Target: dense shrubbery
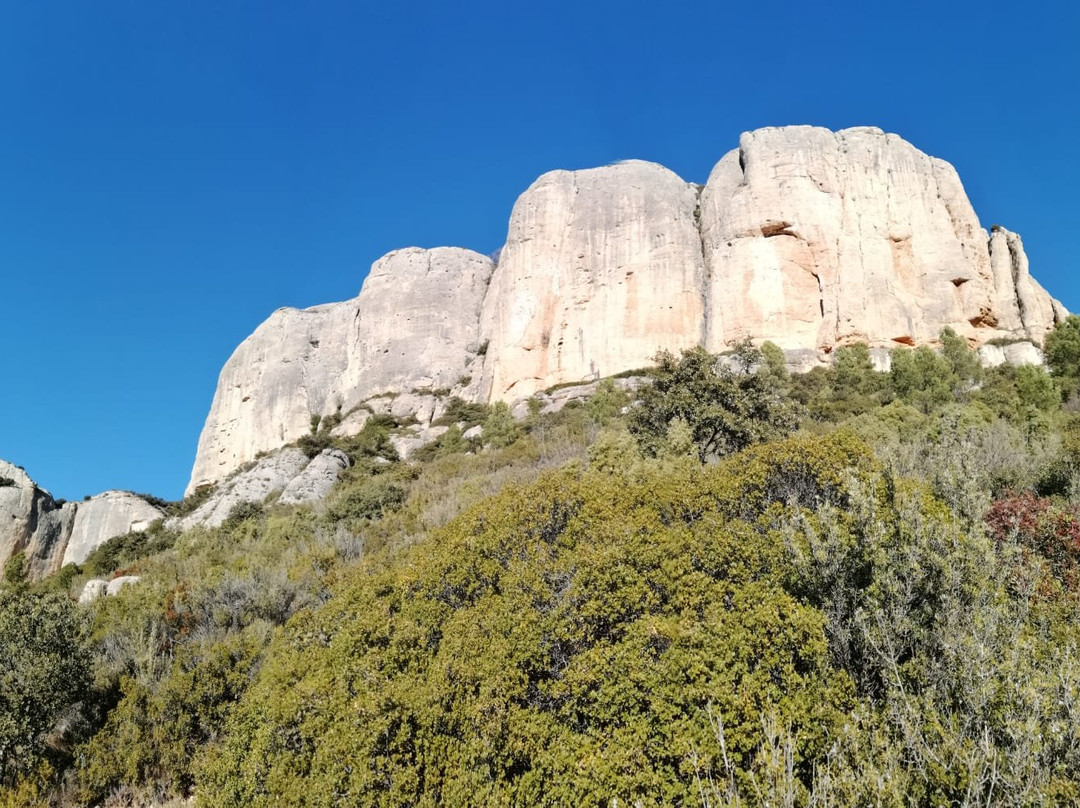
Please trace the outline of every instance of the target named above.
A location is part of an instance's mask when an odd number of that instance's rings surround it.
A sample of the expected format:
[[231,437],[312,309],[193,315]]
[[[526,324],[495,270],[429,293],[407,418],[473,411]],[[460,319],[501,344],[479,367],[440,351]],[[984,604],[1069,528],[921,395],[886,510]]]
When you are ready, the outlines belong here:
[[[0,650],[18,660],[19,676],[0,674],[0,805],[95,805],[111,794],[198,795],[199,805],[662,804],[825,806],[1070,805],[1080,802],[1080,423],[1062,410],[1080,379],[1071,320],[1047,341],[1053,377],[1036,368],[980,368],[962,340],[944,331],[941,351],[899,349],[885,374],[865,345],[838,349],[833,367],[789,378],[776,346],[742,347],[720,362],[701,351],[664,356],[639,406],[609,381],[584,405],[514,421],[506,407],[449,403],[444,436],[403,465],[388,440],[398,422],[376,415],[351,439],[329,435],[337,417],[315,421],[303,449],[342,448],[354,462],[330,497],[315,508],[261,504],[236,510],[221,528],[174,535],[157,528],[104,544],[84,565],[31,586],[13,562],[0,609]],[[56,593],[77,590],[85,576],[142,575],[141,584],[81,608]],[[483,438],[466,440],[462,432],[478,424]]]
[[324,607],[293,623],[270,651],[270,661],[230,722],[231,734],[206,762],[206,798],[211,805],[602,804],[618,799],[681,802],[693,796],[695,771],[719,767],[720,751],[711,737],[706,708],[725,721],[728,754],[745,762],[762,739],[762,711],[800,730],[799,758],[807,762],[821,756],[852,700],[851,679],[829,666],[823,614],[784,591],[783,543],[763,516],[777,499],[810,505],[843,500],[841,474],[859,454],[841,442],[783,446],[713,473],[653,474],[637,481],[606,474],[563,472],[485,503],[415,550],[408,561],[381,575],[357,574]]

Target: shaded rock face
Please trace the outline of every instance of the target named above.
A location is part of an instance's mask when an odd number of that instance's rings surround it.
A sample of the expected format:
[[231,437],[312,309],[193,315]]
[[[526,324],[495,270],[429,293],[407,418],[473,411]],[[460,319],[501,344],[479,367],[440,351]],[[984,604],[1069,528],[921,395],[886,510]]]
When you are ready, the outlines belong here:
[[459,248],[413,249],[395,251],[375,262],[357,299],[300,310],[279,309],[239,346],[223,368],[207,421],[201,434],[188,494],[201,485],[218,481],[260,453],[298,439],[310,430],[311,416],[346,412],[379,393],[409,393],[415,389],[461,389],[479,377],[480,313],[493,268],[490,258]]
[[15,553],[23,552],[27,561],[27,572],[32,581],[57,571],[63,564],[71,562],[80,563],[95,549],[110,538],[147,527],[162,515],[161,511],[134,494],[115,491],[106,492],[81,503],[58,504],[47,491],[39,487],[24,470],[0,459],[0,570]]
[[[257,454],[297,439],[310,429],[310,418],[367,404],[369,411],[416,415],[420,428],[427,428],[447,393],[472,401],[518,401],[557,384],[582,383],[647,365],[659,348],[674,351],[700,344],[717,353],[744,338],[778,343],[797,368],[821,364],[835,347],[862,341],[876,349],[933,344],[947,325],[976,347],[997,338],[1037,342],[1068,313],[1032,279],[1019,236],[1002,229],[984,232],[952,166],[870,126],[834,132],[817,127],[797,126],[750,131],[717,163],[703,188],[687,183],[663,166],[637,161],[582,171],[554,171],[542,176],[516,201],[497,266],[477,253],[451,248],[397,250],[376,262],[357,299],[303,311],[279,310],[238,348],[225,367],[200,441],[189,489],[221,479]],[[395,400],[375,399],[379,393],[403,394]],[[359,430],[363,415],[341,429]]]

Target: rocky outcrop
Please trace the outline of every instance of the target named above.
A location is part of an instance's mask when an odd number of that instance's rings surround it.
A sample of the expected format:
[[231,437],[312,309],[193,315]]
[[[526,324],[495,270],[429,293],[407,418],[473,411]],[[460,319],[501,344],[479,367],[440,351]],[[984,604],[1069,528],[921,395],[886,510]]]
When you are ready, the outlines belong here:
[[80,563],[95,549],[110,538],[147,527],[149,523],[163,516],[162,511],[136,495],[125,492],[109,491],[80,503],[57,503],[46,490],[39,487],[23,469],[0,459],[0,570],[15,553],[22,552],[26,559],[28,576],[35,580],[59,570],[62,565],[71,562]]
[[493,268],[490,258],[459,248],[413,249],[394,251],[374,263],[357,299],[300,310],[279,309],[237,348],[223,368],[207,421],[202,432],[188,492],[223,478],[258,454],[295,440],[310,431],[311,416],[346,412],[381,393],[410,393],[414,390],[462,390],[479,378],[480,312]]
[[74,517],[73,507],[63,507],[54,500],[49,492],[39,487],[23,469],[0,459],[0,569],[17,553],[22,552],[26,559],[26,571],[31,579],[36,579],[57,570],[64,551],[64,545]]
[[237,504],[261,502],[271,493],[282,490],[305,469],[309,461],[308,457],[298,449],[286,448],[261,458],[245,469],[231,476],[214,491],[209,498],[188,516],[167,520],[165,526],[170,529],[183,531],[196,526],[216,527],[223,524]]
[[75,505],[75,516],[63,556],[62,564],[72,563],[81,564],[91,552],[110,538],[131,532],[145,530],[156,520],[163,518],[164,512],[135,494],[116,490],[104,492]]
[[348,456],[342,451],[330,448],[310,459],[301,451],[293,447],[286,447],[265,455],[223,481],[197,509],[183,517],[173,517],[165,522],[165,528],[182,531],[198,526],[215,528],[223,524],[237,505],[264,502],[273,494],[278,494],[277,503],[293,505],[319,501],[325,497],[350,463]]
[[351,465],[348,456],[340,450],[329,448],[324,450],[309,462],[303,470],[286,485],[278,500],[281,504],[299,504],[317,501],[323,499],[337,482],[342,472]]
[[1037,343],[1068,313],[1032,279],[1019,237],[1003,229],[983,231],[953,167],[874,127],[835,131],[799,125],[749,132],[716,165],[702,189],[659,165],[635,161],[590,170],[545,173],[517,200],[497,266],[483,256],[461,249],[400,250],[376,261],[356,300],[304,310],[279,310],[237,349],[224,368],[200,441],[189,490],[221,479],[257,454],[297,439],[310,429],[311,416],[353,412],[337,429],[358,432],[368,412],[416,417],[419,433],[428,428],[450,393],[472,401],[516,401],[556,385],[587,382],[646,365],[658,349],[678,350],[696,344],[719,352],[740,339],[771,340],[785,349],[793,368],[820,365],[837,346],[866,341],[887,363],[888,348],[935,343],[942,328],[949,325],[973,345],[1013,340]]
[[702,194],[701,217],[702,238],[709,279],[706,348],[719,351],[742,337],[773,341],[783,348],[832,347],[859,341],[875,346],[932,344],[946,325],[976,343],[1006,335],[1041,339],[1056,317],[1050,297],[1029,277],[1019,238],[1000,232],[988,241],[952,166],[926,155],[898,137],[870,127],[833,132],[816,127],[784,127],[744,133],[738,146],[716,165]]

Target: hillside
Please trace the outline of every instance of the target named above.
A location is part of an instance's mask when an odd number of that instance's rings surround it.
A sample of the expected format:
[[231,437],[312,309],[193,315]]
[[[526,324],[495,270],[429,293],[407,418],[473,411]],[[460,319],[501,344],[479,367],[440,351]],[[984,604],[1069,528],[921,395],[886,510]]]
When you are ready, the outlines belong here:
[[[350,464],[328,496],[314,503],[240,502],[219,525],[170,530],[164,523],[109,541],[79,564],[32,585],[9,563],[0,608],[0,648],[20,675],[0,680],[0,805],[119,805],[192,796],[198,806],[484,804],[923,805],[1073,804],[1080,796],[1080,687],[1074,655],[1080,644],[1080,424],[1075,413],[1080,377],[1080,318],[1070,318],[1047,337],[1048,367],[982,366],[962,338],[944,330],[940,350],[894,348],[889,372],[877,371],[865,344],[837,348],[831,367],[791,376],[778,346],[742,344],[719,360],[700,349],[657,356],[657,367],[633,394],[606,380],[588,398],[516,421],[507,406],[455,403],[448,430],[402,463],[391,442],[407,426],[390,416],[369,419],[357,435],[341,438],[316,424],[297,448],[316,458],[331,444]],[[109,579],[128,583],[78,605],[70,599]],[[167,507],[179,516],[202,507],[192,501]]]

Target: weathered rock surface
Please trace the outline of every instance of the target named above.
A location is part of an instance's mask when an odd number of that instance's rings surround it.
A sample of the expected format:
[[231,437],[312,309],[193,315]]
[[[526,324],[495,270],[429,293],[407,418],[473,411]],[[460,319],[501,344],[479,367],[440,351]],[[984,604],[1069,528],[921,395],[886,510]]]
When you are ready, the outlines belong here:
[[38,486],[23,469],[0,459],[0,570],[15,553],[24,552],[29,579],[35,580],[57,571],[64,563],[80,563],[95,549],[110,538],[147,527],[162,515],[162,511],[134,494],[118,491],[108,491],[82,502],[57,503],[46,489]]
[[408,460],[415,451],[426,444],[436,440],[448,430],[447,426],[440,425],[427,427],[415,426],[403,434],[392,435],[389,440],[401,460]]
[[278,501],[283,504],[298,504],[317,501],[323,499],[338,480],[342,472],[351,465],[348,456],[340,450],[328,448],[311,460],[303,470],[286,485]]
[[701,196],[701,233],[709,279],[706,348],[716,351],[746,336],[774,342],[783,348],[831,347],[858,341],[884,347],[933,343],[946,325],[976,343],[1007,334],[1040,340],[1057,317],[1050,297],[1030,278],[1019,238],[1001,231],[988,241],[951,165],[922,153],[897,136],[867,127],[834,132],[814,127],[783,127],[744,133],[738,146],[716,165]]
[[164,516],[163,511],[136,495],[128,492],[114,490],[105,492],[79,503],[72,503],[75,508],[74,519],[60,566],[69,563],[81,564],[91,552],[110,538],[134,531],[145,530],[154,521]]
[[[498,266],[479,254],[451,248],[397,250],[376,262],[357,299],[301,311],[280,309],[240,346],[225,366],[199,445],[189,490],[223,477],[262,451],[293,441],[308,431],[311,418],[366,403],[372,412],[416,417],[422,429],[440,415],[449,394],[471,401],[516,401],[556,385],[591,380],[647,365],[657,349],[677,350],[699,344],[717,353],[741,339],[771,340],[786,350],[790,365],[806,369],[825,361],[836,346],[865,341],[874,349],[933,344],[947,325],[976,347],[999,337],[1037,343],[1068,312],[1032,279],[1019,236],[1002,229],[983,231],[953,167],[895,136],[867,126],[838,132],[798,125],[749,132],[716,164],[704,188],[689,184],[661,165],[635,161],[580,172],[556,171],[541,176],[515,203]],[[359,431],[362,417],[337,429]]]
[[242,503],[262,502],[271,493],[284,490],[309,464],[308,457],[298,449],[289,447],[260,458],[249,468],[234,475],[225,481],[195,511],[184,517],[167,520],[165,524],[168,529],[186,530],[196,526],[217,527],[225,521],[234,507]]
[[371,418],[372,413],[365,409],[355,409],[343,418],[330,432],[331,435],[337,437],[351,437],[360,433],[369,419]]
[[92,602],[105,595],[107,591],[107,581],[100,579],[91,579],[86,581],[78,599],[79,604],[87,604]]
[[105,594],[108,596],[115,596],[125,587],[135,584],[140,580],[140,576],[127,575],[116,577],[108,582],[105,588]]
[[677,349],[697,345],[702,337],[704,266],[696,221],[697,188],[654,162],[631,161],[606,167],[575,172],[555,171],[541,176],[518,200],[511,215],[507,240],[484,307],[483,334],[488,343],[481,393],[488,401],[523,398],[560,382],[592,380],[631,368],[648,366],[659,347]]
[[209,416],[201,434],[188,494],[203,484],[218,481],[262,452],[295,440],[309,431],[312,416],[348,410],[381,392],[407,393],[415,389],[459,389],[468,384],[479,346],[480,311],[494,265],[488,257],[459,248],[409,249],[394,251],[374,263],[357,299],[300,310],[279,309],[239,346],[223,368]]

